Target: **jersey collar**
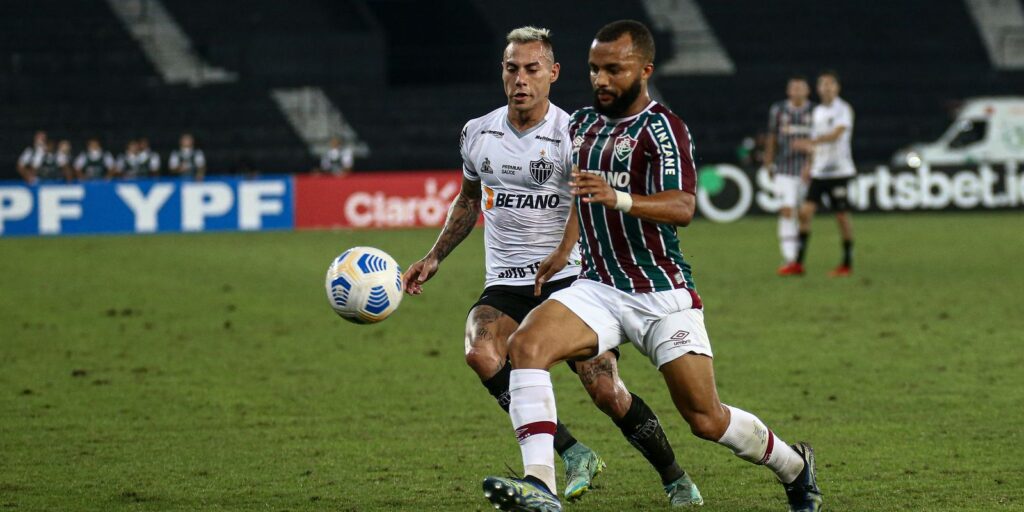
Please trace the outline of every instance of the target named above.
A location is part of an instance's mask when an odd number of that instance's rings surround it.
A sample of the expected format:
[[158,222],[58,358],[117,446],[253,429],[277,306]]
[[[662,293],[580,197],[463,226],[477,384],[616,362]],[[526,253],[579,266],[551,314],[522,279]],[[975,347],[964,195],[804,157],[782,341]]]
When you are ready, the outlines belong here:
[[548,108],[543,119],[536,125],[530,128],[525,131],[521,132],[513,126],[509,120],[508,109],[506,106],[506,111],[503,117],[505,126],[518,138],[521,139],[534,132],[546,124],[548,120],[553,114],[553,105],[549,100],[548,104]]

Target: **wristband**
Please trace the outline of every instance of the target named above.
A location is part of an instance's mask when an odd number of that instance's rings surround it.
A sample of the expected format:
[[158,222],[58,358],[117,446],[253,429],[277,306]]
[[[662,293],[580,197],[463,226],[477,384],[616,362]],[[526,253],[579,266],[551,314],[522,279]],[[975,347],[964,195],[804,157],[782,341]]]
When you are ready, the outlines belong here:
[[628,213],[633,205],[633,200],[630,194],[625,192],[615,190],[616,197],[616,201],[614,209],[624,212]]

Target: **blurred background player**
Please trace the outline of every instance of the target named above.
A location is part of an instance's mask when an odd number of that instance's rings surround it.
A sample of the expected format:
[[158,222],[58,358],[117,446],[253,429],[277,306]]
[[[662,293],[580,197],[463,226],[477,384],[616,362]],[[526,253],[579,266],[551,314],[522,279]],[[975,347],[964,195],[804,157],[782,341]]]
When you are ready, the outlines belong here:
[[343,139],[340,136],[331,138],[330,145],[330,149],[322,156],[320,164],[320,171],[333,174],[337,176],[343,176],[352,172],[353,164],[353,151],[351,147],[343,144]]
[[74,169],[78,180],[85,180],[108,179],[113,176],[115,165],[114,159],[110,153],[104,150],[98,138],[92,138],[88,140],[86,150],[79,154],[74,163]]
[[202,150],[195,147],[195,142],[191,133],[185,133],[180,136],[179,148],[171,153],[168,162],[168,171],[173,175],[184,177],[191,177],[198,181],[202,181],[206,172],[206,161],[205,156]]
[[[525,512],[561,512],[562,506],[555,497],[554,457],[549,441],[539,434],[553,429],[558,415],[549,368],[563,360],[592,358],[630,340],[659,369],[677,409],[695,435],[730,448],[740,459],[770,468],[783,485],[792,512],[819,512],[822,499],[815,480],[813,451],[804,442],[789,447],[752,413],[720,403],[716,387],[711,348],[703,318],[703,307],[675,231],[690,224],[696,208],[696,173],[689,130],[679,117],[650,97],[647,84],[654,70],[655,43],[649,29],[639,21],[620,20],[600,28],[591,47],[588,60],[595,104],[574,113],[569,131],[574,147],[571,160],[580,167],[574,170],[570,184],[575,197],[561,246],[578,238],[582,257],[581,277],[570,287],[558,291],[534,310],[511,338],[509,352],[512,362],[510,410],[524,461],[524,478],[486,477],[483,485],[485,497],[498,509]],[[565,264],[560,254],[543,261],[537,277],[539,284]]]
[[60,156],[52,140],[47,140],[44,153],[35,171],[37,179],[41,181],[70,181],[70,176],[67,172],[67,166],[62,164]]
[[148,165],[140,153],[139,143],[135,140],[131,140],[126,145],[125,151],[118,158],[115,167],[115,173],[117,177],[125,179],[134,179],[148,176],[149,172]]
[[810,138],[813,104],[809,99],[810,89],[807,79],[802,76],[793,76],[788,79],[786,90],[787,99],[775,103],[770,107],[764,162],[773,179],[774,193],[781,203],[778,222],[778,234],[783,264],[778,270],[778,275],[791,275],[801,273],[796,262],[799,246],[799,224],[797,213],[800,205],[801,177],[803,170],[809,159],[806,152],[797,150],[793,145],[794,141]]
[[61,140],[58,145],[56,155],[57,163],[61,170],[61,174],[64,176],[66,181],[74,181],[75,177],[75,173],[72,164],[73,157],[72,154],[72,146],[69,140]]
[[[426,256],[409,267],[403,278],[407,292],[417,296],[448,254],[472,231],[483,208],[485,222],[486,288],[468,314],[465,339],[466,361],[501,407],[508,413],[512,367],[508,361],[508,339],[530,311],[555,291],[569,287],[579,276],[579,253],[573,238],[560,246],[571,202],[568,184],[571,162],[571,140],[568,135],[569,115],[548,100],[551,84],[558,79],[560,66],[555,62],[548,30],[524,26],[509,33],[502,63],[502,75],[508,104],[466,124],[459,144],[465,168],[461,191],[451,207],[441,234]],[[678,463],[658,418],[639,396],[631,395],[618,375],[617,352],[608,352],[593,360],[571,365],[596,405],[612,419],[629,442],[643,454],[659,474],[672,505],[702,504],[700,493]],[[542,437],[565,460],[566,472],[565,498],[576,499],[588,489],[591,480],[605,464],[598,455],[574,438],[565,425],[557,421]],[[534,278],[540,262],[558,248],[565,259],[552,281],[535,288]]]
[[47,135],[45,131],[39,130],[34,135],[32,145],[24,149],[20,155],[16,163],[16,168],[20,176],[29,184],[35,183],[37,178],[36,171],[40,164],[46,151],[47,141]]
[[811,222],[817,208],[823,206],[827,207],[835,213],[842,240],[842,261],[829,275],[835,277],[849,276],[852,270],[853,233],[848,194],[848,184],[857,172],[852,158],[851,141],[855,114],[849,104],[839,97],[840,84],[837,72],[825,71],[820,74],[817,81],[817,89],[821,103],[813,109],[812,138],[794,142],[794,146],[811,155],[811,164],[805,174],[805,180],[809,177],[809,184],[807,196],[800,210],[799,250],[796,264],[791,273],[802,273],[806,249],[811,230]]
[[151,177],[158,177],[160,173],[161,163],[161,159],[159,154],[151,149],[148,138],[144,137],[138,139],[139,149],[139,159],[145,163],[148,168],[148,172]]

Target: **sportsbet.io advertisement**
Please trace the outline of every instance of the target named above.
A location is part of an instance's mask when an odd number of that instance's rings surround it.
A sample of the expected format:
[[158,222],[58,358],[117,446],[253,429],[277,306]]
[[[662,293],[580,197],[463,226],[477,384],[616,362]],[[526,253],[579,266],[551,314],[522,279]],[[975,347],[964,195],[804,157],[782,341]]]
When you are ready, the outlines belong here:
[[[458,193],[462,176],[460,171],[420,171],[416,172],[373,172],[341,177],[311,175],[262,177],[258,179],[219,178],[198,182],[167,180],[111,181],[72,184],[54,183],[28,185],[18,182],[0,182],[0,237],[20,236],[116,233],[120,234],[143,233],[315,229],[369,229],[442,226],[450,203]],[[933,168],[929,167],[894,169],[884,166],[861,170],[847,187],[852,206],[859,211],[887,212],[908,211],[1006,210],[1024,207],[1024,174],[1015,161],[1007,164]],[[703,165],[698,172],[698,216],[717,222],[733,222],[748,215],[771,214],[780,208],[766,170],[744,170],[731,164]]]
[[[891,169],[887,166],[879,166],[869,169],[862,168],[846,188],[851,206],[858,211],[888,212],[893,211],[998,210],[1024,207],[1024,175],[1015,161],[998,165],[983,164],[969,167],[950,167],[932,168],[925,164],[918,168]],[[698,171],[697,207],[700,215],[715,222],[733,222],[747,215],[775,213],[780,207],[779,199],[774,195],[771,178],[767,170],[747,171],[730,164],[702,166]]]

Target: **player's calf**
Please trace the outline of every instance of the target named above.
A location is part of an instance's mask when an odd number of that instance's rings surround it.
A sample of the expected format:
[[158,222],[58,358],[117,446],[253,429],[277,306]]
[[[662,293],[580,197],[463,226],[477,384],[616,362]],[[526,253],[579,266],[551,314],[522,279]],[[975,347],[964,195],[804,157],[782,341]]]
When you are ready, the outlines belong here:
[[593,402],[601,411],[614,420],[623,418],[629,410],[632,399],[624,384],[618,376],[616,358],[615,354],[609,351],[592,360],[571,363],[573,367]]
[[486,381],[497,375],[506,365],[508,337],[518,325],[515,321],[491,306],[482,305],[473,308],[467,319],[465,335],[465,359],[468,366],[480,377],[481,381]]

